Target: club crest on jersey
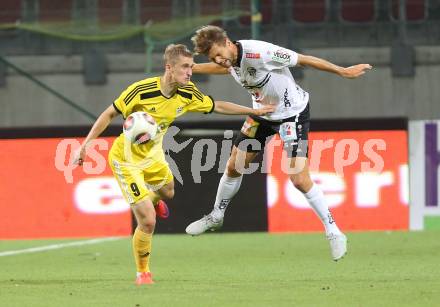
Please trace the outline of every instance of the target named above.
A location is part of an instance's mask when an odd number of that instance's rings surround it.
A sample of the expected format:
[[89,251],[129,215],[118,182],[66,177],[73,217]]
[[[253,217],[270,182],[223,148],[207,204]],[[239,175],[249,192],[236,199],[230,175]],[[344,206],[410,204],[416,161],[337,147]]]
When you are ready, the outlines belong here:
[[273,60],[280,63],[286,63],[290,62],[291,55],[289,54],[287,50],[283,49],[278,49],[280,50],[275,51],[272,56],[272,60]]
[[181,106],[179,106],[176,110],[176,114],[178,115],[179,114],[183,111],[183,107]]
[[245,53],[245,57],[251,59],[260,59],[260,53]]
[[247,69],[247,73],[248,72],[250,76],[255,78],[256,76],[256,74],[257,70],[253,67],[248,67]]

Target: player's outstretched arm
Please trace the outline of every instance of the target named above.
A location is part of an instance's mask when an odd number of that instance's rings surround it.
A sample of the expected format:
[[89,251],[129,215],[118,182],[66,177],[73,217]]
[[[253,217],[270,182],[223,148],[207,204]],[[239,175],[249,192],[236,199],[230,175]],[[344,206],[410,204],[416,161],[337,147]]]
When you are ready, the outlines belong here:
[[265,106],[263,108],[259,109],[254,109],[229,102],[223,101],[215,101],[215,105],[214,112],[227,115],[251,115],[262,116],[275,111],[275,106],[271,105]]
[[228,69],[219,65],[215,63],[203,63],[197,64],[195,63],[192,67],[192,69],[193,73],[198,74],[229,74],[229,73]]
[[364,74],[368,70],[373,67],[369,64],[358,64],[353,66],[347,67],[342,67],[334,64],[326,60],[317,57],[306,55],[298,54],[298,65],[313,67],[313,68],[338,74],[342,77],[349,78],[356,78]]
[[96,121],[92,127],[86,138],[83,142],[79,151],[75,153],[74,163],[77,164],[82,165],[85,158],[86,152],[86,148],[88,144],[99,136],[107,127],[111,122],[113,118],[119,115],[114,106],[110,105],[104,112],[103,111]]

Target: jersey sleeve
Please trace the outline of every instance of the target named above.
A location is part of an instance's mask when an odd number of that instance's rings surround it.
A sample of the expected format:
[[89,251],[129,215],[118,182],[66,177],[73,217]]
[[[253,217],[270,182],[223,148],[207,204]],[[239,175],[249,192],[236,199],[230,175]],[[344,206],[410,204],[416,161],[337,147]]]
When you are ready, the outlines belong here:
[[192,94],[191,103],[187,105],[187,110],[190,112],[198,112],[209,113],[213,112],[215,105],[213,98],[211,96],[205,95],[202,93],[194,86],[192,90]]
[[133,86],[131,86],[121,93],[121,94],[113,103],[113,105],[117,112],[119,113],[125,118],[130,114],[132,113],[132,109],[135,104],[137,103],[138,97],[135,96],[137,95],[131,95]]
[[268,43],[267,42],[265,47],[266,51],[263,54],[263,64],[266,68],[270,70],[279,69],[286,67],[292,67],[297,65],[298,59],[298,54],[290,49],[283,48],[279,46]]

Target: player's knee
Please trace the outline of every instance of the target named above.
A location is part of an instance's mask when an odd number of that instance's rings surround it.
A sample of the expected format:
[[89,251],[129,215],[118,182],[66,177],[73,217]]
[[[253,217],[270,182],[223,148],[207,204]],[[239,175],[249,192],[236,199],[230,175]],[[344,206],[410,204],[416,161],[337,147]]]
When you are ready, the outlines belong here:
[[227,164],[226,171],[227,175],[230,177],[237,177],[241,176],[241,174],[236,168],[235,164],[235,160],[233,160],[229,159]]
[[163,187],[157,191],[159,194],[161,199],[168,200],[173,198],[175,193],[174,186],[166,186],[164,187]]
[[141,229],[142,230],[147,233],[151,233],[154,231],[156,223],[156,219],[153,217],[144,217],[138,220],[138,225]]
[[133,206],[133,211],[135,215],[138,226],[141,230],[147,233],[153,233],[156,223],[155,210],[152,203],[148,200],[143,200]]
[[170,188],[172,189],[167,189],[164,193],[164,195],[163,195],[165,199],[170,199],[174,198],[175,192],[174,188]]

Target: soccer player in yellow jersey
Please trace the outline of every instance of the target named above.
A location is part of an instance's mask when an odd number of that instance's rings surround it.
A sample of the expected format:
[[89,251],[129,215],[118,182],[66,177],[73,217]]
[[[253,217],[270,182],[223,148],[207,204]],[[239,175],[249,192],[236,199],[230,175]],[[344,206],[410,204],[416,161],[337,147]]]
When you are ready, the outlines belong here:
[[271,106],[257,110],[223,101],[216,101],[200,92],[190,80],[194,63],[192,53],[183,45],[172,45],[167,46],[164,54],[165,70],[163,75],[142,80],[131,85],[100,115],[88,134],[75,158],[75,162],[81,166],[85,158],[87,146],[103,132],[113,119],[120,113],[125,119],[133,112],[141,111],[146,112],[154,118],[160,129],[155,138],[144,144],[138,145],[130,144],[122,134],[115,140],[109,154],[109,163],[122,191],[124,198],[130,204],[138,225],[133,236],[133,251],[137,270],[136,285],[153,283],[152,277],[149,266],[149,260],[151,253],[151,243],[156,221],[156,215],[167,217],[168,209],[166,205],[161,199],[171,199],[174,195],[174,185],[173,176],[165,158],[162,146],[162,139],[171,123],[178,117],[187,112],[218,113],[224,114],[251,115],[262,116],[275,110]]

